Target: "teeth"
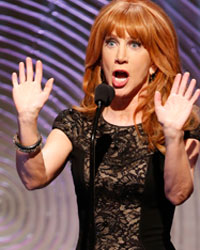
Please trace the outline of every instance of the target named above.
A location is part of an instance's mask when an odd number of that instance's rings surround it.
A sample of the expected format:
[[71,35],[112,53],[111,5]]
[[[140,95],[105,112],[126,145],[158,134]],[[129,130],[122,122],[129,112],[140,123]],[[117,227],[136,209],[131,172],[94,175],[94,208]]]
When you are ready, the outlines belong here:
[[119,78],[115,77],[115,80],[121,82],[125,81],[127,78]]

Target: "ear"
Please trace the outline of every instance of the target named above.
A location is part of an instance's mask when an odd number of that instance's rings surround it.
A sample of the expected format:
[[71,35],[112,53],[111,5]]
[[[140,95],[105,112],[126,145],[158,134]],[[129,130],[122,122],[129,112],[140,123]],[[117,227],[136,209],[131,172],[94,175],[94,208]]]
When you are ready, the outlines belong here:
[[154,64],[152,64],[149,69],[149,74],[152,75],[156,72],[157,68],[158,67]]

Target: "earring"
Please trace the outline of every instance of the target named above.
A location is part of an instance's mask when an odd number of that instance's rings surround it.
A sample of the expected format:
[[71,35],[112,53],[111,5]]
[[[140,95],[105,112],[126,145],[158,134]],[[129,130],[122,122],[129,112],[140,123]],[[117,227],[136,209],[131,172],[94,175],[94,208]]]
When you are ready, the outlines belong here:
[[150,83],[155,80],[156,74],[157,73],[154,73],[150,75],[149,79],[149,83]]

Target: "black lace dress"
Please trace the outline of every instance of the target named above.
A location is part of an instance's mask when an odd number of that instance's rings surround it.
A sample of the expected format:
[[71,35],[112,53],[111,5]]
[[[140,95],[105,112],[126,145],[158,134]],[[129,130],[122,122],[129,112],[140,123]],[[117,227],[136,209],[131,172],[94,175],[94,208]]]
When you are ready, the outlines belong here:
[[[96,153],[97,171],[95,179],[95,196],[96,194],[95,210],[96,243],[94,249],[103,250],[123,250],[127,249],[134,250],[171,250],[175,249],[170,240],[170,232],[174,211],[174,206],[165,198],[164,191],[163,171],[164,159],[163,155],[158,152],[149,152],[145,136],[141,124],[138,125],[141,135],[141,139],[137,134],[135,126],[116,126],[108,123],[100,116],[97,133]],[[89,200],[88,201],[90,139],[92,128],[92,121],[75,110],[70,109],[62,111],[54,121],[53,128],[61,129],[68,137],[71,141],[73,145],[73,150],[69,157],[72,162],[72,171],[77,197],[80,225],[79,242],[78,240],[77,250],[88,250],[86,244],[90,242],[90,235],[87,228],[88,222]],[[186,137],[192,137],[200,139],[200,128],[192,133],[187,133]]]

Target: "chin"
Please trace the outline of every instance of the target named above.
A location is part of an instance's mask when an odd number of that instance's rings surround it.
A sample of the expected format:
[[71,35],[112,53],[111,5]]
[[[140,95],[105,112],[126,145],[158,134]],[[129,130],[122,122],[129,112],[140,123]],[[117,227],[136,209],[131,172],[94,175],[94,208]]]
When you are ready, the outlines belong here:
[[123,96],[127,96],[128,94],[128,92],[124,89],[126,88],[115,88],[114,86],[115,94],[116,95]]

